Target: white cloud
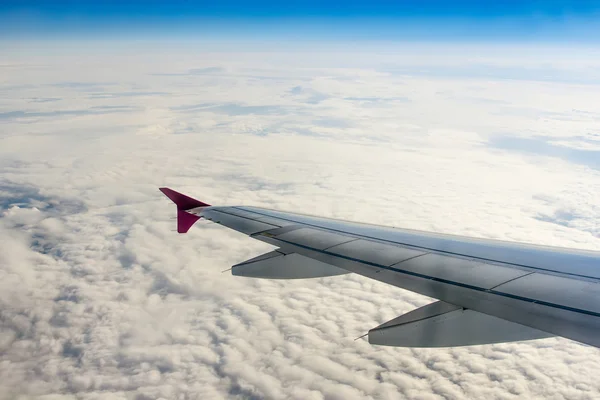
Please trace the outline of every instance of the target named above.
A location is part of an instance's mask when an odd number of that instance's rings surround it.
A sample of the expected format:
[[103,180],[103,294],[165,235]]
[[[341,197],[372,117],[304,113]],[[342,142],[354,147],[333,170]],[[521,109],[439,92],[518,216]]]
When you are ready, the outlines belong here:
[[[590,145],[585,149],[595,152],[599,94],[592,84],[535,80],[520,69],[521,58],[489,52],[474,61],[463,53],[433,57],[413,48],[399,56],[358,53],[199,53],[174,49],[140,54],[70,49],[63,54],[36,56],[31,52],[10,53],[8,62],[24,66],[5,69],[1,91],[0,206],[0,398],[54,395],[64,398],[300,398],[304,399],[399,398],[594,398],[600,387],[595,375],[600,365],[598,350],[562,339],[453,349],[401,349],[372,346],[355,338],[376,325],[430,301],[426,298],[353,275],[309,281],[269,281],[235,278],[221,271],[270,247],[210,223],[199,223],[186,236],[174,233],[174,208],[156,189],[168,185],[210,203],[256,205],[390,225],[599,250],[600,211],[595,194],[600,191],[599,167],[576,156],[497,144],[497,137]],[[552,65],[565,78],[599,61],[590,56],[566,65],[562,58]],[[462,74],[422,72],[417,67],[453,64]],[[527,68],[542,68],[553,59],[545,53],[538,65],[528,57]],[[483,65],[508,67],[485,75]]]

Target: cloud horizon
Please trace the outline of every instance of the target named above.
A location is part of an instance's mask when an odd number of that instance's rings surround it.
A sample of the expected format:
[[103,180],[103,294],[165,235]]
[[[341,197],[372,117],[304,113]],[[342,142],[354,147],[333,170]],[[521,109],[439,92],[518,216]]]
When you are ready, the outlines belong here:
[[387,53],[365,46],[342,51],[208,51],[186,47],[75,46],[35,47],[12,46],[0,65],[0,399],[26,398],[215,399],[286,399],[516,399],[520,398],[593,399],[599,391],[600,350],[560,338],[453,349],[410,349],[372,346],[355,338],[381,323],[432,301],[427,298],[354,275],[299,281],[272,281],[237,278],[221,271],[272,248],[212,223],[197,223],[186,236],[175,233],[174,207],[157,189],[165,185],[211,204],[258,206],[392,226],[600,251],[600,165],[598,70],[600,60],[593,50],[506,46],[503,51],[481,47],[399,47]]

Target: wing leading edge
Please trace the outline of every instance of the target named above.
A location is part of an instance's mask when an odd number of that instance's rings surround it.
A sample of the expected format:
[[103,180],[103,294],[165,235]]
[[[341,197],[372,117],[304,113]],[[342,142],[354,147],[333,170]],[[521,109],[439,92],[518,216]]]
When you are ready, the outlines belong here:
[[369,343],[408,347],[445,347],[516,341],[561,336],[600,348],[600,253],[470,238],[369,225],[250,207],[216,207],[200,202],[182,211],[194,218],[204,218],[278,247],[276,251],[234,266],[234,275],[281,279],[305,278],[337,275],[351,272],[441,300],[396,318],[369,331]]

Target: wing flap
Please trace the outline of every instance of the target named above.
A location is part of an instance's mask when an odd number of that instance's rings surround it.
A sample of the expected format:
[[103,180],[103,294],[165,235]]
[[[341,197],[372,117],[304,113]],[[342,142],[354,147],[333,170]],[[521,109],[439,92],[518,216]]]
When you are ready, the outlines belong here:
[[531,272],[515,268],[489,264],[467,259],[445,256],[437,254],[428,254],[421,256],[393,266],[403,271],[411,272],[442,280],[485,289],[489,289],[530,273]]
[[273,251],[233,266],[231,270],[232,275],[257,278],[274,279],[297,279],[316,278],[340,275],[349,273],[349,271],[294,253],[286,254],[280,251]]
[[498,292],[517,297],[526,297],[540,303],[545,303],[558,304],[567,308],[578,309],[596,313],[600,313],[600,284],[593,282],[578,280],[546,274],[533,273],[508,282],[493,289]]
[[447,303],[438,301],[412,311],[385,323],[369,331],[368,336],[369,343],[381,345],[404,347],[446,347],[465,346],[518,341],[538,339],[552,337],[553,335],[522,325]]

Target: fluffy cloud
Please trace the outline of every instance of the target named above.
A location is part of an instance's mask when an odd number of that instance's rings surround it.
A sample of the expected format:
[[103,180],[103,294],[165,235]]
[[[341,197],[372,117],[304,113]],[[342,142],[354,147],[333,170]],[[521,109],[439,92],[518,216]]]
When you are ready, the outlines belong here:
[[523,57],[524,50],[506,49],[499,54],[481,49],[427,51],[410,47],[395,54],[371,52],[211,52],[188,48],[129,49],[100,47],[95,50],[68,48],[45,53],[34,47],[7,51],[2,63],[0,114],[0,398],[123,398],[127,399],[288,398],[317,399],[566,398],[593,399],[598,393],[599,350],[562,339],[450,349],[411,349],[376,347],[356,338],[374,326],[427,303],[430,299],[353,275],[305,281],[271,281],[236,278],[220,271],[271,248],[209,222],[198,223],[186,236],[174,233],[174,207],[156,189],[167,185],[213,204],[246,204],[412,228],[600,250],[598,119],[599,101],[593,69],[600,61],[588,55],[569,62],[542,48],[538,57]]

